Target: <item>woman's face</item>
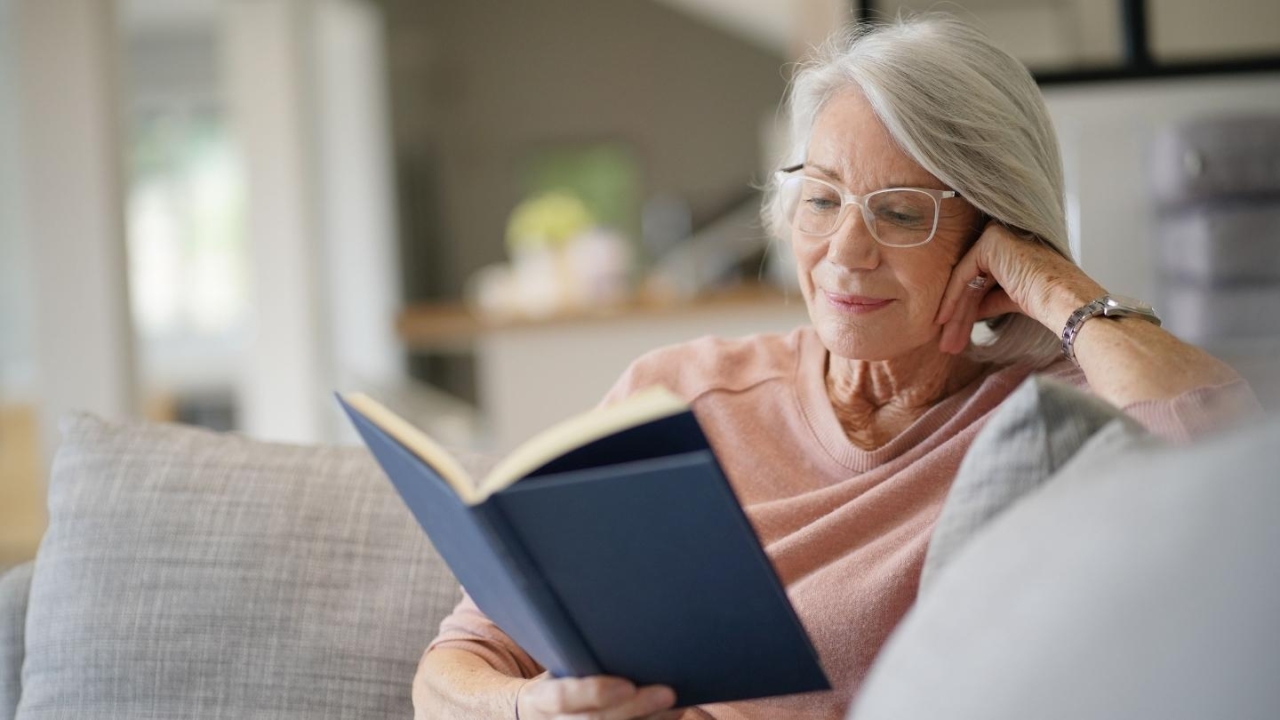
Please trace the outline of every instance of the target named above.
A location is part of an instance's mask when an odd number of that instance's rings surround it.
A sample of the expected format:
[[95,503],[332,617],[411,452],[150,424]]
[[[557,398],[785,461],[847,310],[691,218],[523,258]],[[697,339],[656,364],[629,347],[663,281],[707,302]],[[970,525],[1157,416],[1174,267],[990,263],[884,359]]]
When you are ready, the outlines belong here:
[[[792,230],[792,246],[797,262],[800,283],[812,322],[828,350],[840,357],[863,360],[888,360],[938,341],[941,328],[933,322],[952,269],[976,236],[977,211],[963,199],[942,199],[937,230],[931,242],[915,247],[888,247],[875,242],[857,208],[850,208],[836,232],[824,237],[814,237]],[[889,187],[948,188],[908,156],[896,144],[860,92],[852,89],[830,99],[815,121],[803,172],[830,182],[858,195]]]

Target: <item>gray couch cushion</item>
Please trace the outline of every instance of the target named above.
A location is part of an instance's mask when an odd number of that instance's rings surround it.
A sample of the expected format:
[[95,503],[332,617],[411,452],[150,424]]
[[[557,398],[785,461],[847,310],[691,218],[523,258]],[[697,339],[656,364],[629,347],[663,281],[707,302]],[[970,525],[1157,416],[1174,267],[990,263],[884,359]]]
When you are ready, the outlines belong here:
[[939,572],[983,527],[1025,495],[1033,491],[1066,464],[1087,442],[1092,444],[1087,454],[1100,459],[1151,441],[1143,428],[1109,403],[1054,380],[1032,376],[1008,397],[987,423],[968,450],[950,489],[930,542],[922,574],[920,593],[928,592]]
[[1191,447],[1143,451],[1106,464],[1072,461],[1059,475],[997,519],[959,554],[895,632],[873,669],[851,715],[858,720],[943,717],[961,720],[1116,718],[1230,718],[1242,720],[1280,717],[1280,551],[1280,524],[1274,519],[1280,496],[1275,467],[1276,447],[1280,445],[1280,418],[1261,426]]
[[65,421],[49,487],[50,524],[38,556],[31,590],[20,720],[55,718],[358,718],[411,716],[411,681],[419,656],[461,593],[457,584],[365,449],[304,447],[262,443],[185,427],[110,423],[81,415]]
[[33,571],[33,563],[25,563],[9,570],[0,576],[0,720],[11,720],[15,715],[21,688],[20,676],[24,652],[24,632],[29,590]]

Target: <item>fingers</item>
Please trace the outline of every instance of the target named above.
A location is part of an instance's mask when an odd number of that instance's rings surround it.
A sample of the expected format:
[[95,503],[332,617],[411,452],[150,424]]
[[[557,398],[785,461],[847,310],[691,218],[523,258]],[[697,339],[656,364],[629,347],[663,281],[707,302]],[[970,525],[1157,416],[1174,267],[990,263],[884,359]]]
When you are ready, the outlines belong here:
[[1011,313],[1020,312],[1019,306],[1012,300],[1004,289],[997,287],[990,291],[983,297],[978,305],[976,316],[976,320],[985,320]]
[[969,345],[973,326],[976,322],[1012,312],[1022,312],[1012,299],[1007,288],[1002,286],[1004,280],[1011,279],[992,271],[1008,264],[999,259],[998,254],[1010,248],[1013,237],[1007,229],[997,223],[988,223],[982,235],[953,268],[940,302],[935,323],[943,326],[939,341],[939,350],[954,354],[962,353]]
[[568,715],[571,720],[636,720],[670,708],[675,702],[675,694],[668,686],[650,685],[639,689],[633,697],[617,706],[591,712],[580,716]]
[[592,720],[630,720],[670,708],[675,702],[674,692],[667,686],[653,685],[637,689],[634,684],[622,678],[600,676],[596,677],[552,679],[532,684],[525,690],[521,700],[522,707],[529,707],[541,717]]
[[978,306],[981,296],[985,291],[970,290],[971,297],[964,298],[953,312],[951,317],[943,327],[939,347],[944,352],[954,354],[962,352],[967,348],[970,341],[973,326],[977,319]]
[[533,684],[523,692],[530,706],[543,713],[552,714],[594,710],[618,704],[632,697],[636,692],[635,686],[625,679],[603,676],[598,677],[549,679]]
[[[941,301],[938,314],[935,319],[935,323],[945,325],[951,320],[958,306],[966,300],[980,299],[986,290],[994,284],[994,279],[980,270],[977,254],[977,245],[964,255],[953,269]],[[968,284],[980,277],[987,278],[982,288]]]
[[942,351],[954,354],[962,352],[968,347],[974,323],[1011,313],[1021,312],[1019,307],[1002,288],[997,287],[989,290],[971,291],[972,297],[964,297],[953,313],[952,318],[944,325],[938,345]]
[[966,253],[952,270],[935,322],[944,325],[938,346],[942,352],[957,354],[967,349],[980,302],[990,293],[990,289],[994,284],[993,278],[981,271],[977,257],[977,245]]

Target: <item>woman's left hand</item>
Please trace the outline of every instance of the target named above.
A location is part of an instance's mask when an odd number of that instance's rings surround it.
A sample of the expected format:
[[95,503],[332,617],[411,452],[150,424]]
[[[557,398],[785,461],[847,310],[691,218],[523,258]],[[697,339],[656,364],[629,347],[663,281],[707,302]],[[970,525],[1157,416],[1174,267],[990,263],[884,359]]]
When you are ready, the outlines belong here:
[[[969,343],[973,325],[978,321],[1013,312],[1023,313],[1055,332],[1060,332],[1068,317],[1076,308],[1105,294],[1105,290],[1076,265],[1033,237],[1019,236],[1000,223],[989,221],[979,238],[953,269],[935,321],[943,327],[940,342],[941,351],[955,354],[963,352]],[[978,289],[969,284],[979,277],[986,277],[986,286]]]

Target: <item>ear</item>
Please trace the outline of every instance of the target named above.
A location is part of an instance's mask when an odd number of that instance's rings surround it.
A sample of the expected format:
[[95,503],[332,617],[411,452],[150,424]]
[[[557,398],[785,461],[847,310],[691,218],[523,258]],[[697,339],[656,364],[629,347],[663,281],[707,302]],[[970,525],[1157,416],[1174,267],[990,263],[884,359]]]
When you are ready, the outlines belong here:
[[988,224],[992,219],[988,214],[976,208],[977,211],[975,219],[971,228],[971,232],[969,237],[964,244],[964,251],[966,252],[973,247],[981,236]]

